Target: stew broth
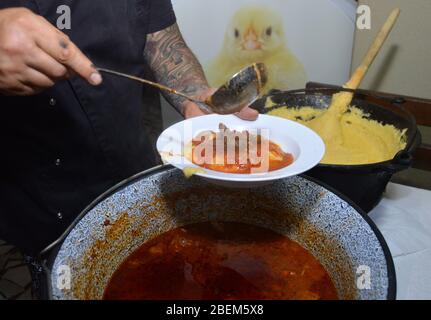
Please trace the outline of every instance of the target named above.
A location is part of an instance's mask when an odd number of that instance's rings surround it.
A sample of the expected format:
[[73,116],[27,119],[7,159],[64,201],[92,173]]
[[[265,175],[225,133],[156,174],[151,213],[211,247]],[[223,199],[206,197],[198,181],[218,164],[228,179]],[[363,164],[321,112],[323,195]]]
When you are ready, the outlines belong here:
[[300,300],[337,299],[337,292],[328,274],[319,262],[308,252],[297,243],[268,229],[240,223],[222,222],[206,222],[175,229],[159,236],[144,244],[124,261],[114,274],[104,293],[104,300],[131,299],[154,300],[201,299],[205,300],[238,299],[296,299]]

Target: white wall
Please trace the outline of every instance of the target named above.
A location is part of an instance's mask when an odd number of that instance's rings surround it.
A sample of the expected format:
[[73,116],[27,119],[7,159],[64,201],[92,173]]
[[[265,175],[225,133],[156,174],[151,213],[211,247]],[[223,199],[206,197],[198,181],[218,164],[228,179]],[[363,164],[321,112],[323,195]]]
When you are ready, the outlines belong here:
[[372,31],[357,31],[353,57],[353,67],[357,66],[382,25],[392,9],[399,6],[402,10],[398,22],[384,47],[369,72],[361,87],[367,89],[431,99],[431,0],[359,0],[360,4],[368,4],[372,10]]
[[298,56],[305,67],[309,80],[338,84],[344,83],[348,79],[351,65],[356,5],[355,0],[216,0],[172,0],[181,30],[187,42],[204,66],[218,54],[223,42],[225,30],[234,12],[245,5],[256,4],[263,4],[272,8],[283,15],[287,42],[290,49]]

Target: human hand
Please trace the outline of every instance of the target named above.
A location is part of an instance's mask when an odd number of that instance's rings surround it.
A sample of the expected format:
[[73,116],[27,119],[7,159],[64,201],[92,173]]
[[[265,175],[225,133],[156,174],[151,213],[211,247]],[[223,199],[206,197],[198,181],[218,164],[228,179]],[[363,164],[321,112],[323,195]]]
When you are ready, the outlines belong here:
[[53,26],[42,17],[25,8],[0,9],[0,93],[7,95],[34,95],[52,86],[58,81],[67,78],[76,73],[93,85],[99,85],[103,79],[93,66],[92,62],[86,57],[66,35]]

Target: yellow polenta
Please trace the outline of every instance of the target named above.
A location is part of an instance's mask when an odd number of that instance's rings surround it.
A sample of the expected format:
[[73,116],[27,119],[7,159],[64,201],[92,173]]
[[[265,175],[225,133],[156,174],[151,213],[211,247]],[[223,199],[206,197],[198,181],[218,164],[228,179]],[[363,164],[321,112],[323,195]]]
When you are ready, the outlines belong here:
[[[392,125],[384,125],[374,120],[369,119],[361,110],[355,107],[349,107],[349,111],[341,115],[334,114],[334,121],[325,121],[325,128],[320,127],[324,124],[313,120],[323,115],[324,111],[310,107],[292,108],[282,107],[269,112],[268,114],[296,121],[311,128],[319,134],[324,140],[326,147],[326,152],[322,163],[326,164],[349,165],[356,165],[376,163],[393,159],[395,155],[406,147],[405,136],[406,130],[400,131]],[[332,129],[339,135],[341,135],[340,139],[324,139],[329,136],[323,133]],[[273,104],[269,100],[268,105]],[[328,113],[324,116],[328,117]]]

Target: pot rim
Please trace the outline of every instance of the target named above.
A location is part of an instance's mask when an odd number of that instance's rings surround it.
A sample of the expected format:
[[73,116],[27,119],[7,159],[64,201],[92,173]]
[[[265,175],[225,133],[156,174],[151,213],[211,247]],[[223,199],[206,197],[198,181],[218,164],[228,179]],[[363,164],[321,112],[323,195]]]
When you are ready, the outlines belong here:
[[[62,245],[72,231],[81,220],[85,216],[101,202],[121,190],[143,178],[159,172],[163,172],[172,169],[179,170],[170,165],[160,165],[136,174],[129,178],[122,181],[106,191],[89,204],[75,219],[62,235],[55,241],[40,252],[39,256],[45,273],[46,281],[48,285],[47,292],[49,301],[53,299],[51,279],[51,269],[53,264]],[[393,258],[389,248],[382,234],[375,224],[360,207],[347,197],[337,190],[326,184],[314,178],[304,175],[298,175],[302,178],[321,186],[334,194],[343,200],[356,210],[370,227],[377,238],[382,248],[384,254],[387,267],[388,285],[387,300],[396,300],[397,291],[396,274]]]

